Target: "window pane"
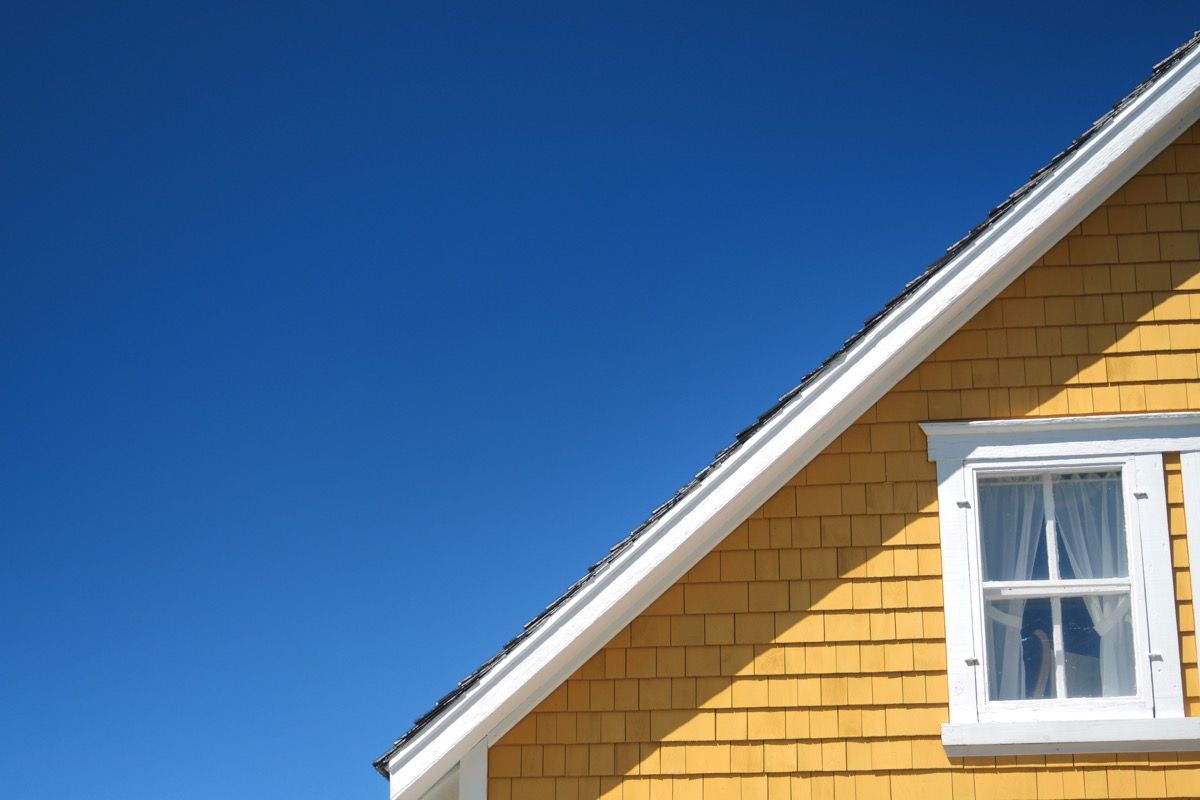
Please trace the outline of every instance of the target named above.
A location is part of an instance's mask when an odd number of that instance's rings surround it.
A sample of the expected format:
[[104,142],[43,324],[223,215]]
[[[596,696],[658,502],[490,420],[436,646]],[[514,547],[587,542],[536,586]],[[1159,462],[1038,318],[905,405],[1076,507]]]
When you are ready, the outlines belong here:
[[1067,697],[1112,697],[1136,694],[1136,684],[1129,594],[1120,595],[1066,598],[1062,600],[1062,614],[1066,691]]
[[1093,578],[1128,577],[1128,571],[1121,473],[1117,471],[1052,476],[1052,483],[1058,540],[1060,573],[1063,578]]
[[1001,477],[992,476],[979,478],[979,519],[983,561],[983,576],[985,581],[1045,579],[1049,578],[1045,540],[1045,521],[1042,480],[1040,476]]
[[1056,697],[1053,648],[1053,626],[1050,599],[1041,599],[988,601],[985,605],[987,635],[989,696],[993,700],[1010,700]]

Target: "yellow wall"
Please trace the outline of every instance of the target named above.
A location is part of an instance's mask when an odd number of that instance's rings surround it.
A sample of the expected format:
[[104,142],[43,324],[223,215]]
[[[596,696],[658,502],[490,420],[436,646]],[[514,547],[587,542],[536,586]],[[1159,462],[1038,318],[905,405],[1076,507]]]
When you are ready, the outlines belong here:
[[[935,475],[918,421],[1200,409],[1200,128],[1193,128],[1028,271],[898,386],[489,751],[489,800],[801,800],[805,798],[1015,798],[1200,796],[1200,754],[946,758],[938,732],[948,713]],[[1167,478],[1188,715],[1200,716],[1200,684],[1186,554],[1178,457],[1167,457]]]

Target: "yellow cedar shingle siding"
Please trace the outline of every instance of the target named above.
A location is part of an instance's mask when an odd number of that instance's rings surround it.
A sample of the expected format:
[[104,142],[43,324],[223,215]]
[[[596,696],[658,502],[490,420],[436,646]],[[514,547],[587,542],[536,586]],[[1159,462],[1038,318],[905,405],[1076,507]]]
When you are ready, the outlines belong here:
[[[928,459],[920,421],[1200,409],[1200,125],[1186,133],[995,299],[489,750],[489,800],[804,800],[808,798],[1099,798],[1200,796],[1200,754],[1167,754],[946,758],[938,728],[948,717],[935,469]],[[1166,473],[1187,714],[1200,717],[1200,688],[1178,456],[1167,456]]]

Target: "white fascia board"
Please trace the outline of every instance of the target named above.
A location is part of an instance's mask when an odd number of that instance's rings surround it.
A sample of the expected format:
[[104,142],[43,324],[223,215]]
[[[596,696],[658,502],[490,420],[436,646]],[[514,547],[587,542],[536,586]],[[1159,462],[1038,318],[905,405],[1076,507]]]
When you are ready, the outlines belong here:
[[392,800],[417,798],[482,739],[493,740],[537,704],[738,525],[930,353],[1200,117],[1200,48],[1194,49],[1132,101],[977,238],[878,321],[863,336],[681,500],[544,621],[457,700],[388,759]]
[[1200,750],[1200,718],[1149,719],[1001,722],[956,724],[948,723],[942,725],[942,742],[947,755],[954,757],[967,756],[1108,753],[1172,752]]
[[1057,417],[957,422],[929,422],[920,424],[927,436],[929,457],[935,461],[1012,457],[1014,448],[1019,448],[1021,456],[1030,458],[1175,452],[1200,448],[1200,412],[1179,412],[1073,417]]

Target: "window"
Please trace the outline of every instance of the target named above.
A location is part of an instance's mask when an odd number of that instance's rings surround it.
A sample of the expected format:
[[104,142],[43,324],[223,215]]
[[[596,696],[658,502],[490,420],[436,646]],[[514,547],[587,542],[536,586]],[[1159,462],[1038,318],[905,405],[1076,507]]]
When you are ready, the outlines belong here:
[[[951,721],[943,730],[943,742],[951,754],[1127,751],[1153,749],[1189,749],[1200,746],[1200,719],[1185,719],[1162,453],[1200,451],[1200,415],[1188,414],[925,424],[931,457],[938,465]],[[1195,502],[1197,491],[1187,489],[1187,503]],[[1189,454],[1183,464],[1200,463]]]
[[966,467],[975,497],[968,523],[969,548],[978,552],[978,606],[982,676],[976,681],[981,718],[1019,718],[1037,710],[1063,716],[1152,715],[1147,671],[1134,652],[1149,652],[1145,619],[1146,597],[1142,583],[1136,527],[1125,522],[1137,513],[1135,493],[1124,477],[1134,471],[1130,462],[1092,462],[1068,459],[1044,461],[1036,471],[1022,463],[1009,468],[989,464]]

